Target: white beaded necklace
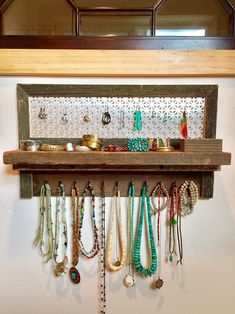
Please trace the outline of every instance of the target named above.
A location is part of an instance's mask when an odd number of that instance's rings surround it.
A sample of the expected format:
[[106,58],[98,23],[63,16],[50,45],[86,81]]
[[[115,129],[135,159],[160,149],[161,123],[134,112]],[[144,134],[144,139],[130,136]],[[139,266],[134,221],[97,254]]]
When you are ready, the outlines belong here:
[[[106,268],[110,271],[118,271],[124,266],[126,258],[126,250],[124,240],[123,231],[123,227],[121,213],[120,195],[120,191],[118,189],[118,183],[116,183],[115,190],[115,191],[112,202],[111,221],[109,231],[107,244],[106,251]],[[120,258],[116,256],[116,261],[113,263],[111,260],[113,241],[113,236],[115,221],[115,215],[116,217],[116,221],[117,225],[116,227],[117,233],[117,237],[116,241],[119,243],[120,247]],[[116,211],[116,216],[115,214]]]

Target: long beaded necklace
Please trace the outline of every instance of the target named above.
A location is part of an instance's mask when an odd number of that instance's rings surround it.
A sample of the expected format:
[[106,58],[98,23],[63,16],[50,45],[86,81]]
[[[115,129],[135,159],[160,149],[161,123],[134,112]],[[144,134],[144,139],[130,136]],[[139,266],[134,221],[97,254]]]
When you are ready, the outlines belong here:
[[[151,208],[150,201],[150,197],[146,195],[147,191],[147,186],[146,182],[145,182],[142,189],[141,196],[141,204],[138,223],[137,236],[135,247],[134,260],[135,267],[137,271],[141,274],[145,276],[151,276],[156,272],[157,268],[157,255],[156,251],[152,225],[151,215],[150,208]],[[150,268],[146,268],[142,265],[140,256],[141,242],[143,227],[144,216],[145,206],[145,201],[146,199],[147,207],[148,229],[149,242],[151,250],[151,256],[152,260]]]
[[128,246],[129,250],[128,255],[128,272],[124,280],[124,284],[128,287],[131,287],[135,285],[134,266],[133,262],[134,250],[134,237],[133,222],[134,208],[134,204],[135,188],[132,182],[131,182],[129,187],[128,194]]
[[181,220],[182,216],[188,215],[192,213],[194,209],[194,207],[199,197],[199,194],[197,186],[193,181],[187,182],[189,181],[185,181],[181,186],[179,192],[179,208],[177,216],[177,222],[178,220],[177,229],[177,237],[178,241],[179,257],[180,257],[176,264],[179,264],[179,262],[182,266],[183,254],[183,247],[182,228],[182,224]]
[[46,182],[42,185],[40,189],[40,213],[39,224],[36,236],[34,241],[34,245],[39,248],[40,252],[43,257],[45,257],[45,262],[48,262],[51,258],[52,260],[54,248],[53,247],[54,240],[53,229],[52,215],[51,200],[51,190],[50,185]]
[[79,223],[79,190],[76,184],[76,182],[75,181],[73,187],[72,185],[71,194],[71,201],[72,215],[73,219],[72,226],[72,266],[69,271],[69,275],[71,280],[74,284],[78,284],[80,281],[80,274],[76,267],[79,261],[80,248],[79,243],[80,238]]
[[[126,258],[126,252],[123,233],[123,229],[121,212],[120,197],[120,192],[118,188],[118,182],[116,182],[112,203],[111,220],[108,237],[106,255],[106,268],[110,271],[118,271],[124,266]],[[115,220],[115,215],[116,217],[116,246],[118,241],[120,248],[120,257],[116,256],[116,261],[113,263],[111,260],[112,248],[113,240],[113,236]]]
[[105,275],[106,277],[105,270],[105,197],[104,182],[102,182],[101,189],[101,197],[102,205],[101,203],[102,208],[101,213],[101,229],[100,238],[101,236],[100,243],[100,304],[101,314],[105,314],[106,310],[106,284]]
[[[65,195],[65,190],[64,185],[60,181],[57,189],[56,202],[56,215],[55,232],[55,236],[54,257],[55,265],[54,272],[57,277],[62,275],[66,273],[67,268],[68,264],[67,249],[68,240],[67,231],[66,212]],[[58,262],[58,253],[61,235],[61,228],[63,232],[63,250],[64,250],[63,254],[63,258],[61,262]]]
[[169,217],[169,221],[168,219],[169,227],[169,261],[173,263],[174,255],[176,255],[176,231],[177,227],[176,226],[178,222],[177,219],[177,217],[179,209],[179,191],[177,186],[175,182],[173,182],[170,189],[170,198]]
[[[155,286],[158,290],[162,287],[164,282],[161,278],[161,211],[168,206],[169,200],[169,195],[166,189],[162,183],[160,182],[155,188],[153,191],[151,200],[154,208],[154,210],[155,214],[157,210],[157,244],[158,260],[157,279]],[[157,195],[157,202],[158,200],[157,208],[154,201],[154,197],[156,193]],[[166,200],[161,206],[161,198],[165,198],[166,196]]]
[[[82,196],[80,212],[80,242],[79,240],[81,252],[84,257],[88,259],[90,259],[94,257],[98,254],[99,250],[98,230],[95,219],[95,197],[93,187],[89,181],[83,192]],[[91,204],[91,218],[92,222],[93,232],[94,241],[93,248],[89,251],[86,250],[82,241],[82,229],[84,216],[85,208],[85,198],[87,194],[88,193],[90,194]]]

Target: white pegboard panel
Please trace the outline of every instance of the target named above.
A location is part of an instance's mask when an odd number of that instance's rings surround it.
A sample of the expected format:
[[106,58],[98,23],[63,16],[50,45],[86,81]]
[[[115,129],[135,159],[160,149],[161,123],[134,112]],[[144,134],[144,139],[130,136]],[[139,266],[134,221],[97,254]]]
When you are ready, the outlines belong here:
[[[183,112],[185,109],[188,119],[188,129],[190,138],[203,138],[205,98],[199,97],[192,98],[168,97],[144,97],[140,98],[136,97],[29,97],[30,133],[31,138],[80,138],[85,134],[95,134],[102,138],[122,138],[145,137],[180,138],[179,122]],[[139,106],[142,116],[142,131],[134,131],[134,113]],[[111,123],[107,125],[103,125],[102,120],[102,115],[107,110],[111,116]],[[40,119],[39,115],[41,108],[46,113],[46,119]],[[89,116],[91,122],[84,122],[85,115]],[[69,119],[65,124],[62,119],[64,116]]]

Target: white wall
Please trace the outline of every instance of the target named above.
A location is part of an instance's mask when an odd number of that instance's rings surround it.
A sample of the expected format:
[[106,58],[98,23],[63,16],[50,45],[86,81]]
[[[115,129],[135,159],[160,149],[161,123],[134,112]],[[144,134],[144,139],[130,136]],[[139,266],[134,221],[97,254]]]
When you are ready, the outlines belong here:
[[[184,219],[183,223],[184,245],[184,265],[179,267],[163,263],[162,268],[162,276],[165,282],[164,287],[159,291],[150,289],[153,279],[145,279],[137,278],[137,284],[134,288],[126,289],[122,282],[127,270],[107,275],[107,313],[116,314],[120,313],[125,314],[132,312],[136,314],[150,313],[169,314],[175,313],[184,314],[221,314],[235,314],[235,191],[235,162],[230,166],[223,166],[221,172],[216,173],[215,178],[214,199],[207,201],[199,201],[193,215]],[[38,199],[24,200],[19,199],[19,177],[17,171],[12,171],[10,167],[3,165],[1,160],[0,167],[0,309],[1,314],[31,313],[35,314],[50,313],[64,314],[83,313],[97,313],[97,260],[89,261],[81,260],[80,265],[82,280],[79,286],[73,286],[67,277],[61,279],[53,277],[51,266],[43,264],[37,250],[32,247],[32,243],[37,225],[38,211]],[[17,137],[16,83],[109,84],[219,84],[219,95],[217,129],[217,138],[224,138],[224,151],[231,151],[235,156],[235,79],[92,79],[70,79],[6,77],[0,77],[0,152],[17,148]]]

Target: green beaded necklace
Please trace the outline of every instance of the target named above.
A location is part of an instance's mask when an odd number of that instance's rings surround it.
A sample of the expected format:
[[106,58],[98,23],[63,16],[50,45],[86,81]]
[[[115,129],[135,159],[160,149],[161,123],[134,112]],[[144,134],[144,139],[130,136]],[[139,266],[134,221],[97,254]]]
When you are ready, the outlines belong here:
[[[150,210],[151,208],[150,201],[150,197],[146,195],[147,190],[147,186],[146,182],[145,182],[142,189],[141,196],[141,206],[139,216],[137,234],[134,257],[134,264],[137,271],[141,274],[146,277],[151,276],[156,272],[157,268],[157,256],[154,238],[153,233],[152,223]],[[145,200],[146,198],[147,208],[148,228],[148,232],[151,251],[152,262],[150,267],[146,268],[142,265],[141,260],[140,254],[141,248],[141,242],[143,227],[144,216],[145,204]]]

